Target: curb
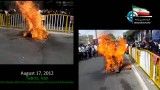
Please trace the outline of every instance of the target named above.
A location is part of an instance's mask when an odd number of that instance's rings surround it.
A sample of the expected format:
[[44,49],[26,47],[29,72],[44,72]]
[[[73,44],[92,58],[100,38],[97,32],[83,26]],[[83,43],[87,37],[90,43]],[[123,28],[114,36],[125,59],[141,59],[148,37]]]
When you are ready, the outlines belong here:
[[[130,59],[129,61],[131,63],[131,67],[138,80],[139,83],[141,84],[142,90],[149,90],[149,89],[146,84],[141,75],[139,74],[137,69],[136,68],[135,64],[132,63]],[[130,56],[128,57],[130,58]]]
[[138,81],[139,81],[141,85],[143,90],[149,90],[143,79],[138,72],[138,71],[134,65],[131,65],[132,69],[133,70],[135,74],[138,79]]

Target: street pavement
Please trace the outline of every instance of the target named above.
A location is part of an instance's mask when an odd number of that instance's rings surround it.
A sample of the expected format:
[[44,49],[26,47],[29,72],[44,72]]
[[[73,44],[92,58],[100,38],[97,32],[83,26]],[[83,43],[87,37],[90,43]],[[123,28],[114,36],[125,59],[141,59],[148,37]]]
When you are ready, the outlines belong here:
[[65,35],[63,34],[49,33],[49,39],[45,41],[37,41],[33,40],[30,38],[25,38],[20,35],[20,30],[8,29],[4,29],[0,28],[0,64],[73,64],[73,36]]
[[[79,90],[142,90],[142,88],[138,79],[132,70],[133,69],[122,69],[120,73],[118,73],[106,74],[104,71],[104,61],[102,57],[95,57],[97,58],[92,58],[88,60],[84,60],[79,62]],[[125,64],[130,64],[129,60],[125,57]]]

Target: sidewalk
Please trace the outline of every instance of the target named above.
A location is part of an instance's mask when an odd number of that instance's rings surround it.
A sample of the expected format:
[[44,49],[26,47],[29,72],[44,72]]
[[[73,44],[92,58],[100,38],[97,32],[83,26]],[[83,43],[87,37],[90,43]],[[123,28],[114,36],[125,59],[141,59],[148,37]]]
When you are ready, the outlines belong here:
[[143,88],[143,90],[159,90],[159,89],[154,83],[142,69],[143,68],[139,68],[141,67],[135,63],[133,58],[129,55],[125,55],[127,59],[131,61],[132,63],[132,69],[136,75],[140,83]]

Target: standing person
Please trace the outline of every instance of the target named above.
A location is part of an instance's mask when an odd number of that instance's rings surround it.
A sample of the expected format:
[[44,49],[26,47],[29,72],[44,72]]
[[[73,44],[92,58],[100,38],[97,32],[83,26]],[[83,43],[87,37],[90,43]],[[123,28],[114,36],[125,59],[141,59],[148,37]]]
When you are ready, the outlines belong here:
[[93,44],[92,47],[92,57],[95,57],[95,49]]
[[70,23],[69,21],[71,27],[72,23],[73,25],[74,20],[74,16],[70,16]]
[[88,59],[88,49],[89,49],[87,44],[85,49],[86,53],[86,59]]
[[81,46],[82,54],[82,59],[85,59],[85,49],[84,45]]
[[84,59],[87,59],[87,54],[86,45],[84,45]]
[[84,48],[82,43],[79,48],[80,52],[80,57],[82,61],[84,58]]
[[143,49],[145,46],[145,42],[141,41],[140,44],[140,49]]
[[149,49],[149,43],[148,38],[144,37],[142,41],[140,47],[141,45],[141,48],[145,49]]
[[78,47],[79,53],[79,60],[82,60],[82,53],[81,46]]
[[159,50],[159,48],[158,43],[153,41],[154,40],[150,40],[149,43],[149,45],[150,49],[149,47],[150,51],[151,51],[157,54],[158,54]]
[[5,10],[4,11],[6,18],[4,18],[4,24],[7,25],[8,23],[8,12],[9,11]]
[[158,55],[159,53],[159,47],[158,42],[155,42],[155,51]]
[[97,45],[94,45],[95,53],[96,58],[98,55],[97,49]]
[[92,49],[90,43],[88,49],[89,58],[93,57],[91,55]]
[[154,52],[155,50],[155,42],[154,44],[153,40],[149,40],[149,50]]
[[9,14],[7,10],[4,10],[6,16]]

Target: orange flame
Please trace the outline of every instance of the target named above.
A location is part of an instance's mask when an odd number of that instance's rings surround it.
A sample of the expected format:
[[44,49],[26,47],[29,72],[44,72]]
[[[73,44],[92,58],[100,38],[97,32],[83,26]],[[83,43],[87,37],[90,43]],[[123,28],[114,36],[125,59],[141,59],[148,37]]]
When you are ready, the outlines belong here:
[[115,71],[117,68],[119,71],[120,66],[121,68],[123,64],[123,57],[126,50],[126,43],[125,39],[121,38],[119,38],[116,40],[114,40],[111,36],[107,34],[104,34],[100,36],[99,39],[98,52],[102,55],[104,56],[106,62],[105,64],[105,68],[107,72]]
[[22,14],[23,17],[26,21],[28,29],[29,30],[24,33],[23,32],[23,36],[26,36],[31,35],[32,38],[37,40],[41,40],[46,39],[48,38],[48,34],[44,26],[43,25],[42,21],[42,17],[39,11],[39,8],[35,6],[36,5],[32,2],[34,1],[16,1],[16,5],[17,5],[19,9]]

